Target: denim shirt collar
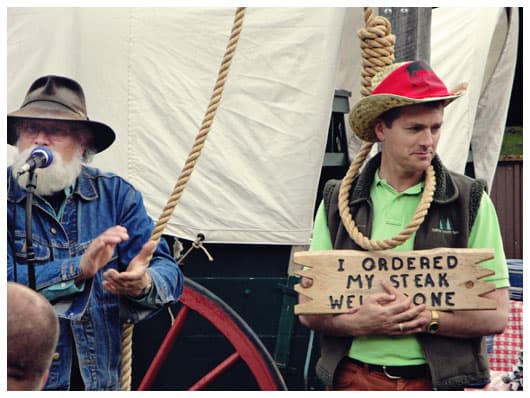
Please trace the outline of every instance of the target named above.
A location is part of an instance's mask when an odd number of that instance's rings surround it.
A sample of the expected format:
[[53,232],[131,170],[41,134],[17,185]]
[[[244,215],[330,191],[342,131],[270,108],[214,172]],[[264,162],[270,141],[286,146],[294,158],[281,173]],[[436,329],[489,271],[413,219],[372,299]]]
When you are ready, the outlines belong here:
[[77,179],[76,189],[75,187],[74,193],[79,195],[82,198],[88,201],[97,199],[98,195],[93,177],[88,173],[88,169],[84,166],[83,166],[80,174]]

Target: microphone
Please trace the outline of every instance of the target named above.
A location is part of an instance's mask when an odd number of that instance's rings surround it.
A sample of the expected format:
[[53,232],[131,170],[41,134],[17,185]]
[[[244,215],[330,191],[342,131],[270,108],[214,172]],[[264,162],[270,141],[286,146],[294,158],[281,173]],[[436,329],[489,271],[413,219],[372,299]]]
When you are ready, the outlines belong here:
[[53,153],[48,147],[44,146],[36,146],[31,152],[25,164],[19,169],[18,174],[19,176],[27,172],[35,170],[37,168],[45,168],[52,164],[53,158]]

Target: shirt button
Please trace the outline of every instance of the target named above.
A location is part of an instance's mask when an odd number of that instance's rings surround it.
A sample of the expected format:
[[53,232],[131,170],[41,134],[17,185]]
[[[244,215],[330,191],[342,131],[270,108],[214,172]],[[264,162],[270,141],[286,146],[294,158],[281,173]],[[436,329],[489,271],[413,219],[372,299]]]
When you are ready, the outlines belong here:
[[50,230],[51,233],[55,235],[57,232],[57,230],[56,229],[52,227]]
[[60,358],[60,354],[57,352],[55,352],[52,357],[53,360],[58,360]]

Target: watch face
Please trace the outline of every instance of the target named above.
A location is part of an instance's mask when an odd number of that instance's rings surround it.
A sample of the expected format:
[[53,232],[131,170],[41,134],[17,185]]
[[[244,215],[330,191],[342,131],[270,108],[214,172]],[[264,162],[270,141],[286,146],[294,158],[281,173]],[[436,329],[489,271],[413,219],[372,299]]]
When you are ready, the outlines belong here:
[[434,322],[430,324],[428,329],[429,333],[434,333],[438,332],[439,328],[439,324],[436,322]]

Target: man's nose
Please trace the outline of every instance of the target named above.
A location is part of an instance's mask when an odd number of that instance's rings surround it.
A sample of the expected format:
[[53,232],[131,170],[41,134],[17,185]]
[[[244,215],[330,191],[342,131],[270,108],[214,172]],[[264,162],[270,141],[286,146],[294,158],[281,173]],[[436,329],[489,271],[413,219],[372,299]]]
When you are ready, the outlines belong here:
[[425,129],[425,130],[421,136],[421,139],[420,144],[426,146],[432,146],[434,141],[432,131],[429,129]]
[[44,145],[49,146],[50,144],[50,138],[46,131],[42,130],[40,130],[37,134],[34,139],[34,144],[39,145]]

